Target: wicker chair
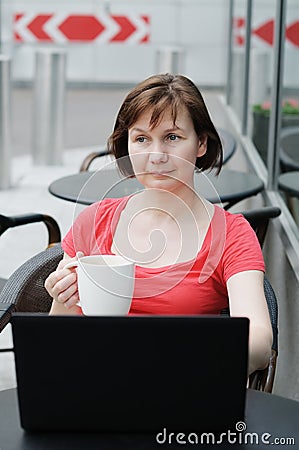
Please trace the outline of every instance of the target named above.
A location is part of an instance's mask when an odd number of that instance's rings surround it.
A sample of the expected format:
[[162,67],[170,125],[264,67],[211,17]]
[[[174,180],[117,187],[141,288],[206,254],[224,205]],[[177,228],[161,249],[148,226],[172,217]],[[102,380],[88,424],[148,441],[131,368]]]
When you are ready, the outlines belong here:
[[258,238],[261,247],[263,246],[267,231],[270,219],[276,218],[281,214],[281,210],[277,207],[266,206],[259,208],[241,212],[250,224],[254,230]]
[[276,365],[278,353],[278,310],[277,299],[274,291],[268,279],[265,276],[264,281],[264,288],[271,321],[273,336],[272,350],[268,366],[262,370],[258,370],[252,373],[249,378],[249,387],[253,389],[271,393],[273,388],[274,381],[276,369]]
[[80,167],[79,172],[84,172],[88,171],[93,161],[98,158],[101,157],[108,155],[109,155],[109,153],[107,149],[99,151],[96,152],[93,152],[87,155],[84,159]]
[[[11,316],[12,312],[16,310],[17,304],[17,299],[21,296],[15,298],[16,289],[22,292],[22,283],[25,284],[26,282],[25,278],[26,274],[22,274],[22,267],[29,277],[29,271],[28,260],[18,269],[14,273],[8,280],[4,279],[0,279],[0,333],[9,321]],[[59,227],[56,221],[50,216],[42,214],[27,214],[10,217],[0,215],[0,237],[7,229],[38,222],[44,223],[48,231],[48,247],[49,251],[53,245],[61,240],[61,235]]]
[[[272,326],[273,336],[272,350],[268,366],[263,370],[258,370],[251,374],[249,380],[249,387],[253,389],[264,391],[270,393],[272,392],[276,368],[276,365],[278,353],[278,308],[277,299],[274,291],[268,279],[265,276],[264,281],[264,289]],[[276,207],[260,207],[262,208],[251,210],[241,212],[248,221],[256,233],[261,247],[263,246],[267,231],[270,219],[278,217],[281,213],[280,208]]]

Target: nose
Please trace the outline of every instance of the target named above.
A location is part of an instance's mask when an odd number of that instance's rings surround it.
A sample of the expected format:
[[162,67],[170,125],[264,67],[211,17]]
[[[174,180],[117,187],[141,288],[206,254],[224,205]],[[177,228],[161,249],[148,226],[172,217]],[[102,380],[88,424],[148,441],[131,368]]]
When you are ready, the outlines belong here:
[[168,161],[168,156],[167,152],[164,152],[160,150],[162,149],[156,149],[158,150],[154,150],[150,151],[149,156],[149,161],[153,164],[157,164],[164,163]]

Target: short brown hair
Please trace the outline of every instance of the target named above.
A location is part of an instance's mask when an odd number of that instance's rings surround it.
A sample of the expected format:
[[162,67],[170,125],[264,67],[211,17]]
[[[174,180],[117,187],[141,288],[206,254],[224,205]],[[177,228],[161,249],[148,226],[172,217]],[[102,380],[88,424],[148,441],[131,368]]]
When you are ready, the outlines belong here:
[[211,169],[217,166],[217,173],[219,173],[222,166],[223,158],[222,145],[218,134],[212,122],[202,96],[200,92],[193,82],[185,76],[168,74],[158,74],[150,77],[140,83],[129,92],[119,110],[115,123],[114,130],[108,140],[108,151],[115,156],[119,168],[122,173],[127,176],[134,176],[134,172],[129,158],[123,158],[128,156],[128,131],[138,119],[141,114],[150,109],[153,109],[150,124],[153,128],[157,125],[166,109],[170,110],[174,125],[180,108],[184,107],[188,110],[194,126],[195,131],[199,137],[207,135],[207,151],[202,157],[198,157],[196,161],[196,167],[201,171]]

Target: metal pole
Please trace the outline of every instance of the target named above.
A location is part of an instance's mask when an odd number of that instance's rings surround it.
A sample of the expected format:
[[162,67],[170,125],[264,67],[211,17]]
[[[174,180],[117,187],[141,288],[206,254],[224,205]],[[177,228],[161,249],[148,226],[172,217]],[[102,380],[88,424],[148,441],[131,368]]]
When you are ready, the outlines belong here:
[[268,170],[268,190],[277,190],[277,181],[279,169],[279,162],[280,140],[279,141],[281,122],[282,83],[283,79],[284,57],[285,30],[286,12],[286,0],[276,0],[276,7],[275,29],[274,46],[274,67],[271,97],[271,108],[269,128],[269,135],[267,156]]
[[10,173],[11,137],[11,58],[4,55],[0,55],[0,189],[7,189],[10,185]]
[[244,69],[245,65],[244,61],[245,57],[243,49],[238,48],[234,50],[233,55],[232,76],[231,80],[230,105],[234,110],[237,117],[241,118],[239,123],[242,123],[243,103],[243,98],[242,94],[244,90]]
[[233,24],[234,4],[234,0],[229,0],[228,24],[228,44],[227,49],[228,47],[227,60],[227,66],[226,89],[226,101],[229,106],[231,103],[232,85],[231,87],[232,81],[232,69],[233,59],[232,55],[233,51]]
[[251,34],[252,12],[252,0],[247,0],[246,23],[246,30],[245,53],[245,58],[244,77],[244,81],[243,104],[242,127],[242,133],[243,135],[247,133],[248,121],[248,110],[249,88],[249,80],[250,58]]
[[3,40],[2,33],[3,26],[2,23],[2,0],[0,0],[0,54],[2,54],[2,38]]
[[64,142],[65,89],[65,79],[66,57],[65,51],[57,49],[42,49],[36,52],[36,74],[34,94],[33,146],[33,162],[37,165],[61,165]]
[[157,69],[157,73],[166,73],[179,74],[183,72],[184,60],[184,52],[181,47],[169,46],[170,47],[165,46],[157,49],[156,60]]

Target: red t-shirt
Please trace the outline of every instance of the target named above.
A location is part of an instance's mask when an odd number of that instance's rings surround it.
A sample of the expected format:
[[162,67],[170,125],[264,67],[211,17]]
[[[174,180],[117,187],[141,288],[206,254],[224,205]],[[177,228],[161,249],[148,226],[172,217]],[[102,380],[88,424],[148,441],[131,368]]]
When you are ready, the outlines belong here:
[[[222,309],[228,306],[227,280],[236,273],[248,270],[257,270],[264,271],[264,262],[260,246],[255,233],[242,215],[230,213],[215,205],[213,216],[201,248],[194,260],[158,268],[135,267],[135,287],[130,314],[219,314]],[[82,251],[85,255],[98,254],[112,254],[111,247],[114,233],[119,217],[127,202],[129,197],[117,199],[105,199],[86,208],[80,214],[63,240],[62,245],[64,250],[70,257],[74,257],[78,251]]]

